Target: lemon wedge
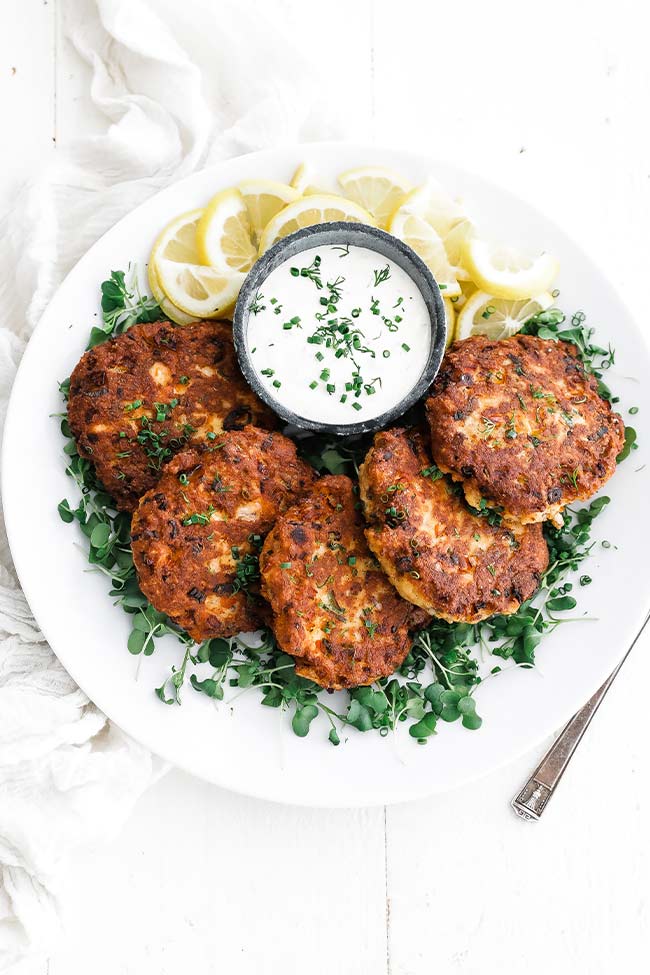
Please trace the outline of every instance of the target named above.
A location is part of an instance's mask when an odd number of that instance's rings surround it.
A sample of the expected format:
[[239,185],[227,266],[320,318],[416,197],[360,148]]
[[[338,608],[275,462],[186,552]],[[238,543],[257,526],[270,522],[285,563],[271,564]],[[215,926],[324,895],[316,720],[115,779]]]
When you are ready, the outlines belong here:
[[179,325],[184,326],[196,323],[199,319],[192,316],[188,315],[175,306],[167,297],[161,287],[154,265],[150,263],[148,267],[148,277],[151,293],[158,303],[165,316],[171,321]]
[[554,298],[547,291],[533,298],[514,300],[500,298],[482,291],[477,291],[467,299],[458,316],[456,324],[455,340],[462,340],[474,335],[483,335],[495,340],[507,338],[519,332],[525,323],[536,314],[552,306]]
[[448,298],[444,298],[443,300],[447,330],[446,345],[447,349],[455,339],[455,328],[456,312],[453,302]]
[[411,184],[398,174],[382,167],[367,166],[346,171],[337,177],[346,198],[359,204],[372,214],[380,227],[386,228],[392,215],[402,203],[406,195],[411,190]]
[[522,299],[543,293],[549,289],[559,270],[559,262],[551,255],[545,252],[534,258],[527,257],[515,249],[503,246],[496,246],[476,237],[470,237],[463,246],[463,261],[472,279],[480,289],[498,297],[512,299]]
[[422,259],[431,271],[445,297],[453,297],[461,294],[461,289],[449,260],[441,237],[428,221],[412,212],[405,207],[400,207],[393,216],[389,225],[389,232],[409,245]]
[[357,204],[332,194],[315,194],[300,198],[283,209],[269,222],[262,235],[259,251],[263,253],[278,240],[305,227],[321,223],[342,221],[376,225],[370,213]]
[[207,205],[198,223],[196,233],[196,244],[200,263],[211,266],[225,273],[234,271],[247,272],[257,258],[257,249],[253,239],[254,233],[245,199],[237,188],[229,188],[216,194]]
[[201,208],[178,216],[165,227],[154,244],[150,258],[150,276],[152,270],[162,290],[171,303],[187,315],[198,318],[217,318],[224,314],[236,300],[245,275],[240,271],[229,268],[223,269],[202,265],[197,248],[197,228],[204,212]]
[[271,180],[259,179],[244,181],[237,186],[243,198],[248,211],[254,239],[258,243],[264,229],[272,218],[283,208],[301,197],[301,192],[292,186]]

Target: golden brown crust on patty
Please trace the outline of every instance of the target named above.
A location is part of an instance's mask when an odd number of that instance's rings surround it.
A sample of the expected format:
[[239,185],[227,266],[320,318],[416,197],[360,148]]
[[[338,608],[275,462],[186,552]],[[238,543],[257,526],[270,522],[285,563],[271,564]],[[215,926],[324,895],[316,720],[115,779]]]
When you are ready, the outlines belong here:
[[524,335],[494,342],[480,335],[454,344],[446,355],[426,405],[431,432],[433,456],[439,466],[462,482],[468,502],[477,508],[482,496],[492,505],[504,507],[504,519],[530,522],[556,518],[567,504],[592,497],[615,472],[616,458],[624,443],[624,423],[598,394],[596,378],[585,373],[575,345]]
[[141,590],[157,610],[165,613],[198,642],[213,637],[225,637],[256,629],[266,618],[266,608],[260,599],[256,558],[264,537],[279,515],[292,505],[313,483],[315,472],[296,456],[295,444],[280,434],[249,427],[244,430],[222,433],[210,451],[185,450],[166,464],[157,486],[145,494],[134,514],[132,524],[132,550]]
[[379,433],[360,470],[360,489],[369,526],[365,531],[368,543],[391,581],[402,596],[437,617],[453,622],[474,623],[498,613],[511,614],[535,592],[548,563],[548,551],[540,525],[501,527],[490,525],[486,518],[472,515],[454,486],[433,467],[422,434],[414,430],[396,429]]
[[188,445],[210,444],[205,435],[255,425],[271,429],[277,426],[277,417],[262,404],[243,379],[236,360],[230,323],[217,321],[178,327],[166,321],[132,326],[127,332],[85,353],[71,375],[68,418],[80,454],[93,462],[100,480],[122,510],[133,510],[141,496],[157,482],[162,464]]
[[281,649],[296,657],[296,672],[329,689],[368,685],[377,678],[391,674],[402,662],[410,647],[408,628],[422,623],[424,616],[399,597],[377,564],[367,546],[352,482],[346,476],[328,476],[321,479],[302,500],[279,518],[264,545],[260,559],[263,593],[270,602],[274,616],[273,628]]

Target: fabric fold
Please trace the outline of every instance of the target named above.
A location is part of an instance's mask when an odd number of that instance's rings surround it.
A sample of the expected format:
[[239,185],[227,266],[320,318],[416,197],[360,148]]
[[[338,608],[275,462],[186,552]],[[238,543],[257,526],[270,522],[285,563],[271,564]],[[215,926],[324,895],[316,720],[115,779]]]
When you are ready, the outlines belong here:
[[[329,108],[314,94],[327,89],[314,78],[314,67],[294,51],[264,17],[240,3],[156,0],[63,0],[63,31],[91,71],[90,99],[105,122],[104,130],[56,152],[51,165],[17,195],[0,220],[0,424],[4,421],[11,385],[28,337],[62,278],[95,240],[123,216],[170,182],[234,154],[307,138],[335,136],[338,125],[328,122]],[[45,642],[19,588],[2,524],[0,531],[0,971],[6,971],[29,955],[48,955],[60,934],[58,880],[68,858],[118,831],[139,796],[164,771],[164,765],[108,721],[69,677]]]

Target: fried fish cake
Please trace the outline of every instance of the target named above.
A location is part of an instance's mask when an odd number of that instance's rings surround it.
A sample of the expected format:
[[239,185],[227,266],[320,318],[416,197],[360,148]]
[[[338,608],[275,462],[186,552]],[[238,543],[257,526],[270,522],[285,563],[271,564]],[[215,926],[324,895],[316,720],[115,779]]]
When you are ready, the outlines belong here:
[[400,595],[435,616],[450,622],[474,623],[495,614],[511,614],[533,595],[548,564],[548,552],[541,525],[499,527],[472,513],[464,502],[459,488],[441,474],[428,455],[423,434],[414,430],[395,429],[377,434],[360,470],[360,489],[368,525],[366,536],[369,546]]
[[337,689],[370,684],[378,678],[391,674],[402,662],[410,647],[409,628],[422,623],[425,617],[396,593],[367,547],[352,481],[344,476],[327,476],[322,478],[304,498],[280,517],[266,539],[260,559],[262,590],[273,610],[273,628],[281,648],[296,658],[296,672],[327,688]]
[[593,496],[615,472],[617,456],[624,444],[624,425],[620,416],[612,411],[610,404],[599,396],[595,378],[586,373],[574,344],[519,334],[496,342],[480,335],[454,344],[446,355],[426,405],[431,434],[433,457],[440,468],[462,482],[467,501],[478,508],[483,497],[489,505],[502,507],[504,520],[528,523],[550,519],[559,524],[560,513],[566,505]]
[[80,454],[94,463],[98,476],[121,510],[133,511],[140,497],[158,481],[162,464],[188,445],[207,444],[222,431],[241,429],[248,424],[274,429],[278,420],[253,393],[238,370],[230,323],[216,321],[178,327],[166,322],[134,325],[126,332],[85,353],[71,375],[67,417]]
[[205,451],[185,450],[174,457],[165,467],[157,485],[143,496],[132,520],[132,552],[141,590],[157,610],[165,613],[197,642],[214,637],[224,637],[255,629],[266,620],[266,608],[259,596],[258,554],[264,537],[279,515],[296,502],[315,480],[314,470],[296,456],[295,444],[280,434],[251,428],[221,434],[214,447]]

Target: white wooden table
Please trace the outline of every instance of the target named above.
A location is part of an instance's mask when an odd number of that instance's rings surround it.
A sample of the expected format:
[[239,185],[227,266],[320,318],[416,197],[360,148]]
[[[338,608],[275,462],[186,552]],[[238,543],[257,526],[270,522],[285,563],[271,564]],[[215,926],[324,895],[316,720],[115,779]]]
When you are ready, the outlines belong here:
[[[225,972],[229,975],[309,971],[311,975],[418,975],[430,972],[604,973],[646,970],[650,935],[650,862],[647,826],[650,815],[650,763],[647,744],[646,654],[650,649],[650,632],[638,645],[607,699],[540,826],[518,821],[507,805],[543,749],[461,792],[404,806],[364,811],[310,811],[266,804],[223,792],[173,771],[143,797],[122,834],[83,862],[72,863],[61,887],[69,924],[65,946],[49,963],[49,975],[97,975]],[[482,170],[535,202],[565,226],[605,269],[643,325],[647,320],[650,201],[649,69],[645,16],[637,0],[550,1],[532,6],[511,0],[438,4],[404,0],[334,0],[312,5],[300,0],[265,0],[285,21],[286,33],[335,53],[346,97],[358,103],[358,138],[417,149]],[[82,132],[101,131],[104,121],[88,106],[86,69],[60,34],[61,0],[3,0],[0,39],[0,103],[4,120],[0,194],[8,194],[31,167]]]

